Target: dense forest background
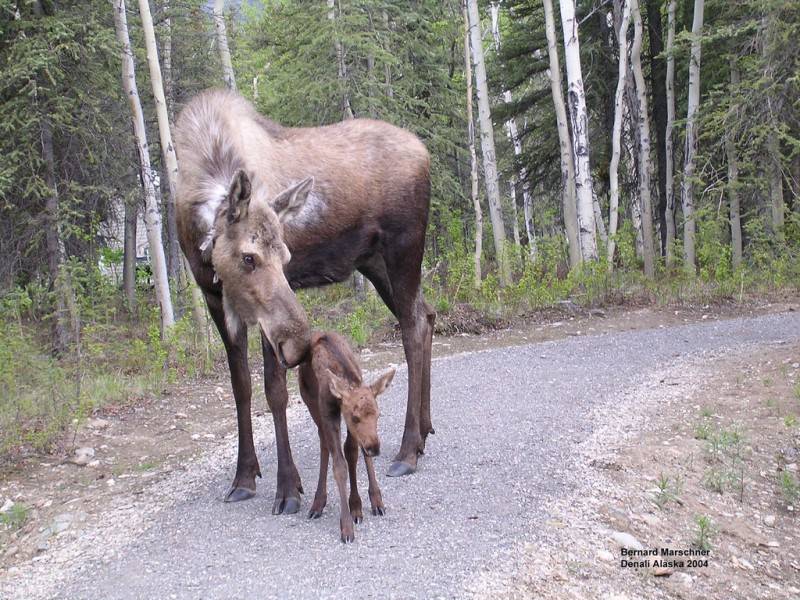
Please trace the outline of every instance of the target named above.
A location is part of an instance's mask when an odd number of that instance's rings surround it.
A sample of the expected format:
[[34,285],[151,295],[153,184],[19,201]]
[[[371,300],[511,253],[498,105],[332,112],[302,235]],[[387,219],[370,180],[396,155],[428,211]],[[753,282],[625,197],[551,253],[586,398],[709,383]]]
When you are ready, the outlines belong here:
[[[80,0],[0,0],[0,254],[0,455],[52,446],[65,427],[98,405],[152,392],[177,378],[199,375],[216,362],[220,348],[206,321],[177,245],[164,128],[157,120],[160,86],[169,123],[195,93],[212,86],[235,87],[266,115],[287,126],[310,126],[363,117],[383,119],[413,131],[428,145],[432,158],[432,207],[424,272],[427,294],[439,311],[442,327],[459,327],[448,315],[512,318],[567,299],[574,303],[707,301],[796,288],[800,278],[800,3],[789,0],[559,0],[467,0],[270,0],[230,3],[195,0]],[[387,311],[359,277],[349,284],[301,295],[316,325],[344,329],[358,345],[389,320]],[[132,58],[148,145],[135,138],[130,98],[122,83],[123,57]],[[135,230],[145,212],[150,252],[136,260]],[[127,18],[130,53],[120,43],[119,6]],[[147,57],[145,32],[151,15],[156,43]],[[163,251],[163,270],[151,248],[157,232]]]

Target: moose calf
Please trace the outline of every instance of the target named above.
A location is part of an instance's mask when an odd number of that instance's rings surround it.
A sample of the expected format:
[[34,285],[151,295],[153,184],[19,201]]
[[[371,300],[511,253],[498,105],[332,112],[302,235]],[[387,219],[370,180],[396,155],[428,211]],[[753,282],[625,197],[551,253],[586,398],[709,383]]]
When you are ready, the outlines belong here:
[[[362,504],[357,487],[358,449],[362,449],[369,479],[369,496],[373,515],[383,515],[385,511],[372,460],[380,451],[377,424],[379,413],[376,397],[387,389],[396,371],[392,368],[368,386],[363,384],[361,370],[346,341],[339,334],[314,332],[312,336],[308,358],[299,366],[299,382],[301,395],[318,429],[320,444],[320,467],[317,491],[309,513],[309,518],[320,518],[327,501],[327,482],[328,460],[332,456],[333,470],[341,501],[340,529],[342,543],[354,542],[354,522],[358,523],[363,519]],[[340,420],[343,415],[347,430],[343,456],[341,440]],[[346,470],[350,477],[349,502],[346,494]]]

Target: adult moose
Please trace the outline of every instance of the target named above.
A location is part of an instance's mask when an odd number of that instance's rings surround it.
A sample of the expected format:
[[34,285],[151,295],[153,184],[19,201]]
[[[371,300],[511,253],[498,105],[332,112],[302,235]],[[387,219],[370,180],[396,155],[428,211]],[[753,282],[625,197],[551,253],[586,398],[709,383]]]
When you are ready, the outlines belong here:
[[356,269],[366,276],[400,323],[409,376],[405,426],[400,449],[387,474],[395,477],[413,473],[432,428],[430,414],[430,365],[434,312],[421,296],[421,268],[430,197],[429,156],[423,144],[412,134],[384,122],[357,119],[319,128],[285,128],[259,115],[247,101],[232,92],[212,90],[197,95],[183,110],[178,119],[176,139],[180,168],[176,211],[181,244],[226,348],[237,412],[239,442],[236,474],[226,501],[246,500],[255,494],[255,475],[261,476],[253,442],[250,411],[251,382],[247,359],[246,325],[260,325],[266,397],[274,418],[278,460],[277,485],[273,514],[297,512],[302,485],[291,454],[286,421],[287,394],[285,369],[301,363],[308,348],[309,334],[306,316],[291,290],[343,281]]

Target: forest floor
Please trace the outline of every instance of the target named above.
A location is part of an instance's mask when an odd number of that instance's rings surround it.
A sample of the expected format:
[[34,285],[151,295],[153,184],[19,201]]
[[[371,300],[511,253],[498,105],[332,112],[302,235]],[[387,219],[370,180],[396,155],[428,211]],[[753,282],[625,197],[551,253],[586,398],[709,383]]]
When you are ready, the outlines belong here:
[[[668,597],[729,597],[733,588],[736,597],[793,597],[800,595],[800,564],[787,550],[797,545],[800,498],[790,504],[791,489],[778,485],[781,472],[792,473],[797,482],[800,405],[800,347],[793,345],[729,359],[716,358],[698,370],[691,391],[684,390],[680,373],[667,374],[667,399],[651,398],[623,437],[606,433],[600,417],[591,440],[581,446],[588,459],[584,488],[575,492],[559,511],[551,509],[551,555],[539,548],[526,559],[527,567],[503,583],[508,593],[576,597],[601,588],[616,597],[641,596],[643,588]],[[0,529],[0,598],[36,563],[50,564],[54,573],[66,573],[83,560],[99,555],[80,546],[82,534],[121,516],[135,529],[172,502],[170,489],[161,493],[159,482],[183,473],[187,490],[206,457],[236,438],[235,411],[226,372],[206,380],[172,387],[166,395],[125,405],[105,407],[73,432],[65,455],[30,458],[1,474],[0,497],[11,525]],[[583,309],[567,304],[504,329],[477,334],[464,333],[434,338],[435,357],[606,333],[643,330],[796,310],[799,303],[789,299],[779,302],[689,307]],[[620,548],[608,537],[616,532],[631,535],[646,548],[686,547],[699,536],[698,516],[708,519],[709,567],[664,570],[620,568]],[[362,350],[361,359],[366,372],[403,361],[401,344],[389,334],[385,340]],[[290,427],[306,417],[291,377]],[[262,426],[270,421],[262,395],[255,395],[254,417]],[[261,491],[271,489],[273,468],[270,463],[260,484]],[[262,388],[261,376],[254,364],[254,392]],[[258,441],[258,455],[273,451]],[[220,498],[228,481],[219,481]],[[563,550],[568,545],[570,558],[565,561]]]

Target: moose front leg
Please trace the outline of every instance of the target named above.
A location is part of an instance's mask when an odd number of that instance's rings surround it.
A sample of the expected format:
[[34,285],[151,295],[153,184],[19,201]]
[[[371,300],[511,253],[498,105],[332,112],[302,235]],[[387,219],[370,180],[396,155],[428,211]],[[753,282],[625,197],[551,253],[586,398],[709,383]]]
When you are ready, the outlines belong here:
[[288,403],[288,395],[286,383],[286,370],[280,366],[271,346],[262,333],[262,350],[264,361],[264,376],[265,390],[268,404],[272,413],[274,423],[278,463],[276,494],[272,510],[272,514],[292,514],[298,512],[300,505],[300,496],[303,492],[300,478],[291,453],[286,416],[286,411]]
[[247,357],[247,333],[245,328],[241,328],[233,339],[227,330],[220,298],[206,293],[206,299],[210,314],[219,332],[225,347],[231,378],[232,389],[236,404],[238,431],[238,453],[236,473],[231,487],[225,497],[225,502],[235,502],[249,499],[256,495],[255,476],[262,477],[254,447],[251,416],[251,379]]

